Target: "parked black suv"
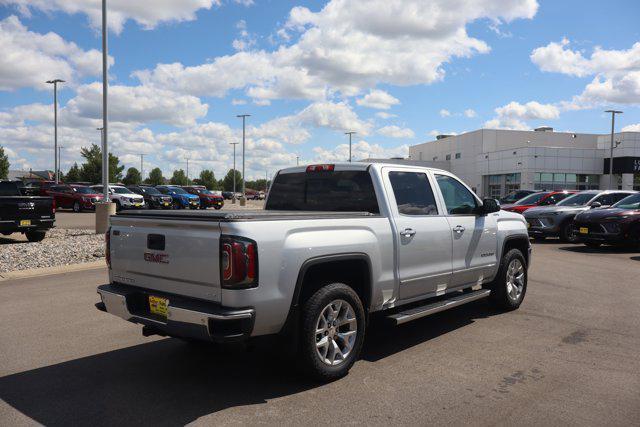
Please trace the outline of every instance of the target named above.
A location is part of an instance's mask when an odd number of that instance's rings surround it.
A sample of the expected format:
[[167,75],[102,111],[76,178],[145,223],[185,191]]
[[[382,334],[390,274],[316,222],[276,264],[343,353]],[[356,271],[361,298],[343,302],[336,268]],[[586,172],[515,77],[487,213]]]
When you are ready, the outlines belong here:
[[172,209],[172,200],[171,196],[166,195],[162,194],[159,190],[151,186],[142,185],[140,186],[128,186],[127,188],[131,191],[136,194],[142,195],[144,199],[145,203],[149,209]]

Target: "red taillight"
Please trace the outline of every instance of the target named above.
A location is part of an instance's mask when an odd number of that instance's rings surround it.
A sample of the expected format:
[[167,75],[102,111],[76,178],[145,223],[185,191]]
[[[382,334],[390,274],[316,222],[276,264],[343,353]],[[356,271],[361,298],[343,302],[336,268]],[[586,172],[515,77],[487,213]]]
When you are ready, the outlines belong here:
[[111,229],[109,226],[109,228],[105,234],[105,257],[108,268],[111,268],[110,244],[110,239]]
[[335,165],[333,164],[321,164],[319,165],[311,165],[307,166],[306,171],[307,172],[329,172],[334,171]]
[[258,269],[257,250],[256,243],[251,240],[243,238],[228,236],[220,239],[220,254],[221,287],[231,289],[238,289],[254,287],[258,285]]

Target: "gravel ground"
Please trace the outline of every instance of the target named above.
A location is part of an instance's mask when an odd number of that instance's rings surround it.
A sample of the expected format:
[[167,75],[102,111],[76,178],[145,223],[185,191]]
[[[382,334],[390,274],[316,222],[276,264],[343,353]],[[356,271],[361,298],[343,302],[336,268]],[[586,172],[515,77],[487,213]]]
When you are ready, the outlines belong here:
[[[60,266],[95,261],[104,257],[104,236],[95,234],[94,230],[80,229],[60,229],[54,228],[48,232],[46,237],[42,242],[34,243],[27,242],[22,239],[18,240],[16,234],[0,240],[0,273],[36,268]],[[15,236],[16,240],[11,239]]]

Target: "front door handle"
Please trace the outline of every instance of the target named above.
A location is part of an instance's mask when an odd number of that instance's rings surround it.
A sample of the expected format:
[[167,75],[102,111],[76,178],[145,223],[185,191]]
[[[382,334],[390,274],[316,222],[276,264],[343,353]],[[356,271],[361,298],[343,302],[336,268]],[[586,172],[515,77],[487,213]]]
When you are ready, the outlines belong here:
[[453,231],[457,233],[461,233],[465,231],[465,228],[463,226],[457,225],[457,226],[453,228]]
[[400,232],[401,237],[402,236],[405,237],[410,237],[416,234],[416,231],[410,228],[407,228]]

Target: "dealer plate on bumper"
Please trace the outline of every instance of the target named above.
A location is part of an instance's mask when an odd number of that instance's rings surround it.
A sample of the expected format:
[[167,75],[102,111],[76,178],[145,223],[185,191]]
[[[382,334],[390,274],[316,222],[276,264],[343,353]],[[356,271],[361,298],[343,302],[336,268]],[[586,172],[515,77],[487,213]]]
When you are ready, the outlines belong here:
[[150,295],[148,297],[150,312],[161,316],[165,318],[167,317],[167,308],[169,303],[168,299]]
[[579,233],[582,234],[588,234],[588,228],[586,227],[580,227],[579,229]]
[[31,226],[31,220],[20,220],[20,226]]

